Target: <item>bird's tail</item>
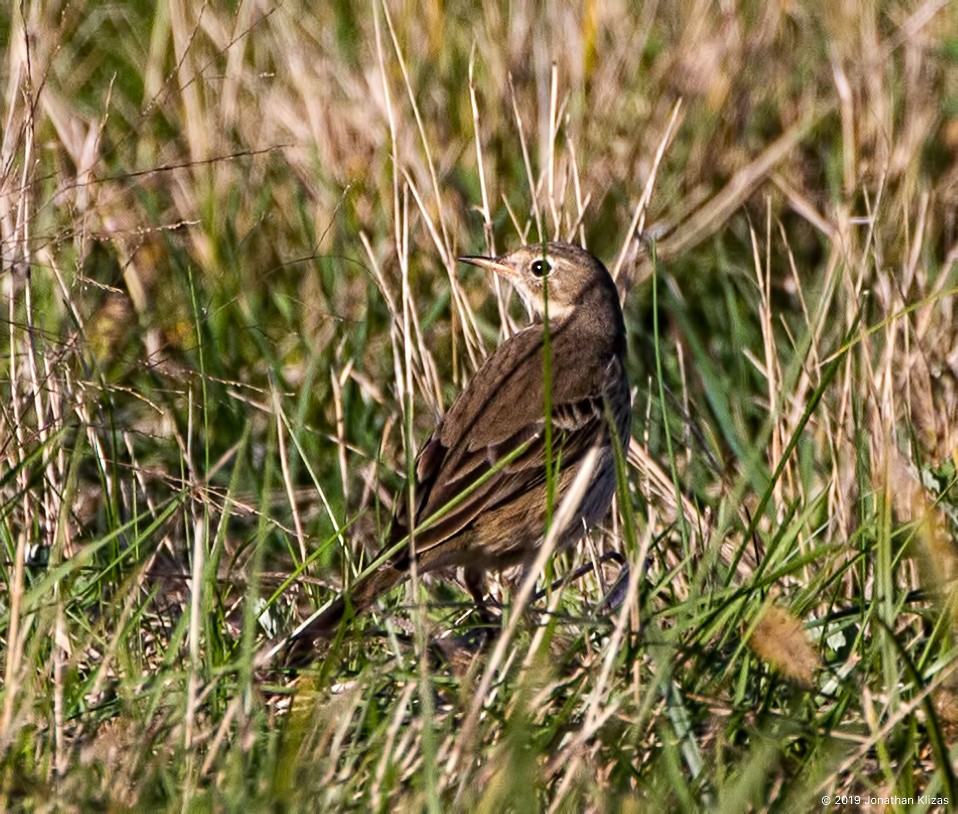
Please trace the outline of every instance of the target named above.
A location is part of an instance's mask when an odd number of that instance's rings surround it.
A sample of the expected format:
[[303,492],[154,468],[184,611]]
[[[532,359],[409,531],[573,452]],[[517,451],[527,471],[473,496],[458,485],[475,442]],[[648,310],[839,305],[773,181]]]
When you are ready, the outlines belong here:
[[286,663],[291,666],[303,666],[314,659],[317,642],[334,638],[341,622],[348,616],[355,616],[366,610],[379,596],[392,588],[407,575],[406,570],[385,564],[354,585],[349,593],[342,595],[320,614],[292,634],[289,641]]

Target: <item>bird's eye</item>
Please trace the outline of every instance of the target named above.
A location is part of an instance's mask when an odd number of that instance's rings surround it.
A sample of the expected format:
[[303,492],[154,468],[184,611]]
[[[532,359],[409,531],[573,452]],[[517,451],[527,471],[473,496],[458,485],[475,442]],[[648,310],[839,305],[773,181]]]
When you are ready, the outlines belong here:
[[552,271],[552,265],[548,260],[542,259],[537,259],[531,263],[531,270],[534,275],[541,278],[546,276]]

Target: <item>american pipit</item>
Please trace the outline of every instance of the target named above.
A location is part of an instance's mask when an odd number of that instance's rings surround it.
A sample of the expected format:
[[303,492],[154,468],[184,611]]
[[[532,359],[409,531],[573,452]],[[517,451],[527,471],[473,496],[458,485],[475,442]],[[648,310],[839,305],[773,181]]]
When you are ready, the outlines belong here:
[[[420,573],[448,567],[464,567],[466,583],[477,602],[482,604],[484,571],[532,562],[545,536],[548,512],[562,502],[584,459],[596,449],[591,475],[557,537],[559,547],[573,543],[606,514],[615,490],[614,437],[625,444],[630,434],[631,396],[625,372],[626,336],[616,285],[601,261],[571,243],[554,242],[526,246],[499,258],[461,257],[462,261],[498,273],[512,284],[534,314],[533,323],[504,342],[484,363],[452,405],[418,455],[415,469],[413,545],[405,545],[292,637],[292,652],[302,658],[316,640],[332,636],[348,609],[357,614],[407,576],[413,555]],[[410,534],[409,509],[401,495],[384,553]],[[546,410],[547,390],[551,407],[551,449],[547,448]],[[547,477],[547,463],[553,467],[553,477]]]

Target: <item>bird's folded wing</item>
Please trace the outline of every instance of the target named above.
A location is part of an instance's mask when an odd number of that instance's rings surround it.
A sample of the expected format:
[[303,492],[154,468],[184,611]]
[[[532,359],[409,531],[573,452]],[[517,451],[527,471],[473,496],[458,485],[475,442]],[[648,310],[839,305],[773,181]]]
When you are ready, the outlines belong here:
[[[422,552],[461,531],[481,512],[514,499],[545,482],[547,458],[563,469],[575,466],[590,447],[605,434],[605,408],[602,387],[606,371],[598,368],[551,368],[552,457],[546,455],[544,408],[545,357],[542,325],[533,325],[512,337],[489,357],[444,417],[416,461],[416,550]],[[568,358],[579,340],[559,327],[552,334],[552,358]],[[408,533],[408,511],[401,504],[393,524],[390,545],[397,542]]]
[[547,455],[545,423],[543,419],[518,429],[509,437],[476,449],[464,444],[452,449],[443,449],[437,438],[432,439],[424,449],[420,461],[430,459],[434,466],[432,473],[424,466],[418,474],[417,524],[423,531],[417,532],[416,549],[421,553],[449,538],[467,526],[480,513],[509,502],[546,482],[547,462],[551,461],[557,472],[575,467],[591,447],[605,436],[605,416],[600,398],[553,406],[551,455]]

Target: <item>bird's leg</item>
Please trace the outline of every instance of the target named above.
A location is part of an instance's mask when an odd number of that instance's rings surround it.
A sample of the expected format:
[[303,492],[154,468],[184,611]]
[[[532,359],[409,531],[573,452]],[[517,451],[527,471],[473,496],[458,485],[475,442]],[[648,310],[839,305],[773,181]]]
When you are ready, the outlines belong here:
[[464,571],[464,582],[476,605],[477,612],[483,624],[484,628],[488,629],[496,627],[498,622],[494,615],[490,612],[485,600],[484,570],[471,566],[465,566]]
[[615,581],[596,609],[605,614],[610,614],[618,610],[626,598],[630,577],[630,569],[628,561],[616,552],[609,551],[601,558],[599,562],[611,560],[619,564],[619,573]]

